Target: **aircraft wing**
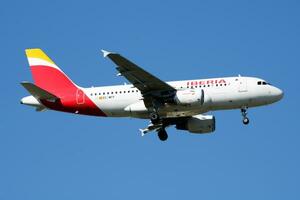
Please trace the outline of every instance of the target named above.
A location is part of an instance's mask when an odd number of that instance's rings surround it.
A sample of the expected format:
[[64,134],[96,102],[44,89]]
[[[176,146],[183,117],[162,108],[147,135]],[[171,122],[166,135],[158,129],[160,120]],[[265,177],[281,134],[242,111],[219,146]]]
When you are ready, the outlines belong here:
[[176,90],[171,86],[165,82],[156,77],[130,61],[119,54],[110,52],[103,50],[102,51],[105,57],[107,57],[111,59],[117,66],[116,68],[122,76],[123,76],[137,88],[139,89],[144,97],[156,98],[160,98],[166,96],[170,96],[174,94]]

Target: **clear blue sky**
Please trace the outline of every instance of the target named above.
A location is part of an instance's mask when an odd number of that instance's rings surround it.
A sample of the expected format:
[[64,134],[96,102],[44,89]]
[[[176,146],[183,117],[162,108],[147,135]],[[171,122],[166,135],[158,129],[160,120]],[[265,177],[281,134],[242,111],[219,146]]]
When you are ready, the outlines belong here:
[[[80,3],[72,1],[28,1],[2,1],[0,11],[1,95],[0,148],[0,200],[107,199],[239,199],[249,200],[258,199],[300,199],[300,140],[299,124],[300,11],[299,1],[254,1],[149,1],[84,1]],[[239,110],[214,112],[217,120],[217,129],[212,135],[193,135],[170,128],[168,141],[163,143],[158,140],[156,134],[150,134],[144,137],[140,137],[138,129],[147,126],[147,121],[126,118],[120,119],[79,116],[51,111],[37,113],[32,108],[20,105],[18,100],[28,94],[18,83],[25,80],[32,80],[23,49],[36,47],[44,49],[57,64],[78,84],[82,86],[121,84],[126,80],[116,76],[114,65],[100,54],[100,48],[119,52],[162,79],[169,80],[230,76],[239,74],[262,77],[285,91],[285,98],[277,104],[248,110],[251,123],[247,128],[242,124]]]

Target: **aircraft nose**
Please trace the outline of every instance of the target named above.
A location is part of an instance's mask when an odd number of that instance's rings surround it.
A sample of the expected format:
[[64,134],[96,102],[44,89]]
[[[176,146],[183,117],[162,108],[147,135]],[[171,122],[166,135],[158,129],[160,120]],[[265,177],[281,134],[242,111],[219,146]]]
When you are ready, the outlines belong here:
[[273,92],[272,90],[272,94],[275,98],[277,102],[278,101],[282,99],[284,95],[283,91],[281,89],[274,87]]

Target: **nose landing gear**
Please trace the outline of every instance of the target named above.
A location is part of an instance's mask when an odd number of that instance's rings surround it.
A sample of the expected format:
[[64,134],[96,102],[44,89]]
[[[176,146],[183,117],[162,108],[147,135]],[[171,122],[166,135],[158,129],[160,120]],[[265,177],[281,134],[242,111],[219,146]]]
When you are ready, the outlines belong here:
[[250,121],[249,118],[245,117],[244,119],[243,117],[243,124],[248,125]]
[[244,125],[250,124],[249,123],[250,121],[248,117],[247,116],[247,108],[242,108],[241,111],[243,119],[242,121]]

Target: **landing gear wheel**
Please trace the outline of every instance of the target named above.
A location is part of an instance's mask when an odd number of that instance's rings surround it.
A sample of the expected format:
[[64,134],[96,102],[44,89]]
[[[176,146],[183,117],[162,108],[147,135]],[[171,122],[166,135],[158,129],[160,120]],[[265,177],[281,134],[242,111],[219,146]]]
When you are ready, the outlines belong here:
[[154,123],[158,122],[159,120],[159,115],[156,113],[151,113],[150,116],[151,121]]
[[159,139],[162,141],[166,141],[168,139],[168,135],[166,131],[164,130],[166,129],[163,129],[159,130],[157,134],[158,134]]
[[243,107],[245,108],[241,108],[241,111],[243,119],[243,124],[245,125],[249,124],[250,121],[248,117],[247,116],[247,107]]
[[249,124],[250,121],[249,118],[245,117],[243,120],[243,124],[245,124],[245,125]]

